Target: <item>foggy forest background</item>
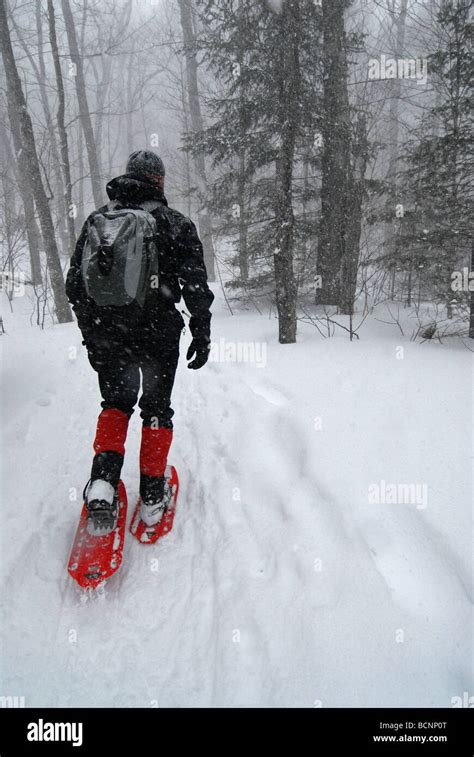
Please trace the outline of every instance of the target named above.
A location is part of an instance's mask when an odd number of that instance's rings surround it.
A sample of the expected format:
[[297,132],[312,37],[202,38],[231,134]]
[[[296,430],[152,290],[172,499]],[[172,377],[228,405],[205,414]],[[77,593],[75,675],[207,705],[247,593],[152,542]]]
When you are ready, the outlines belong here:
[[105,184],[125,171],[126,156],[136,149],[151,149],[162,155],[167,171],[165,191],[170,205],[192,217],[198,224],[210,280],[222,287],[229,311],[236,316],[243,307],[274,318],[280,343],[295,342],[299,320],[312,324],[324,337],[342,333],[353,339],[368,316],[400,326],[401,313],[411,310],[412,340],[462,338],[472,349],[474,319],[474,257],[469,219],[472,204],[472,114],[470,110],[472,3],[465,0],[59,0],[0,0],[2,59],[0,117],[1,170],[0,197],[0,266],[9,309],[14,312],[20,290],[30,301],[32,328],[73,320],[63,284],[74,243],[89,212],[106,202]]

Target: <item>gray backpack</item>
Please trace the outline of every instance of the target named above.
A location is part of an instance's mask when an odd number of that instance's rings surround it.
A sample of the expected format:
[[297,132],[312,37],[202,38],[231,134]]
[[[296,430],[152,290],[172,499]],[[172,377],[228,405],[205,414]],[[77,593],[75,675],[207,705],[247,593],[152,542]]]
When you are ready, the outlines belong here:
[[124,306],[136,301],[143,308],[149,288],[158,286],[158,253],[156,243],[156,221],[150,211],[156,208],[160,203],[150,201],[142,204],[140,208],[124,208],[114,203],[109,203],[108,209],[95,214],[88,223],[87,238],[83,251],[81,270],[87,294],[100,306]]

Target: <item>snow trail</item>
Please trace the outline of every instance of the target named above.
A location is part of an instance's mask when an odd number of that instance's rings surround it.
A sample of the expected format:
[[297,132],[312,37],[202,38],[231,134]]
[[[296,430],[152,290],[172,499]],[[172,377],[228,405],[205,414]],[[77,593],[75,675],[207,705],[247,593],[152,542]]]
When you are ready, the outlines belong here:
[[[230,319],[217,299],[213,336],[235,342],[257,340],[268,345],[267,364],[211,362],[201,371],[188,371],[182,355],[174,393],[175,433],[170,459],[179,472],[180,490],[173,531],[154,546],[141,545],[127,532],[122,567],[99,598],[84,603],[65,571],[81,505],[82,488],[89,471],[99,398],[95,375],[89,367],[75,325],[57,326],[40,334],[31,328],[1,343],[5,358],[3,432],[6,454],[2,463],[3,517],[1,575],[4,598],[0,630],[4,654],[0,670],[1,694],[25,696],[27,706],[450,706],[451,698],[471,689],[470,629],[471,427],[459,421],[472,410],[472,357],[465,351],[434,345],[405,345],[405,361],[395,361],[396,340],[369,337],[354,345],[343,339],[319,340],[311,329],[301,329],[298,344],[281,347],[276,343],[274,323],[247,313]],[[426,482],[428,494],[426,510],[410,504],[369,504],[368,487],[381,481]],[[128,493],[129,520],[138,495],[139,414],[133,415],[122,476]],[[78,347],[77,359],[70,360],[70,347]]]

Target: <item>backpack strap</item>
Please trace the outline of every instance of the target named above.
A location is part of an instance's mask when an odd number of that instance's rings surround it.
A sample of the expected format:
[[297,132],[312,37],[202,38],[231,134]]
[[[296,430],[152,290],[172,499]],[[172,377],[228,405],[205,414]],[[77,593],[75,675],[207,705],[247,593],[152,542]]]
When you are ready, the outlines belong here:
[[159,201],[153,200],[147,200],[140,204],[141,208],[145,211],[150,213],[157,208],[161,204]]

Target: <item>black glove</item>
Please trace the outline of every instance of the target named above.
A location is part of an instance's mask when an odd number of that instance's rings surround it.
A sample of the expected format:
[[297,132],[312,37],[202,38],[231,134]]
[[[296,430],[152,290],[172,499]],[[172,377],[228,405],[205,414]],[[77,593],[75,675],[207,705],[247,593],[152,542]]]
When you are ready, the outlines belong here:
[[198,369],[205,365],[208,360],[210,349],[210,342],[209,337],[200,335],[193,338],[186,355],[186,359],[189,360],[195,356],[193,361],[188,364],[188,368],[193,369]]

